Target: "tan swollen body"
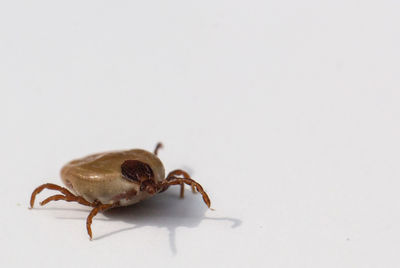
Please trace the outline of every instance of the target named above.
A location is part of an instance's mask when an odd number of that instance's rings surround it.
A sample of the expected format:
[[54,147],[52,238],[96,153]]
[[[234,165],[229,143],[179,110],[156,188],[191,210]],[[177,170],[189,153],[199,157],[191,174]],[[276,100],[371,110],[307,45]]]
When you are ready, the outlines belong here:
[[152,196],[152,195],[145,191],[140,191],[140,185],[132,182],[123,177],[121,170],[121,164],[127,160],[138,160],[150,166],[154,173],[154,178],[156,182],[161,182],[165,177],[165,171],[162,163],[156,155],[147,151],[139,149],[132,149],[134,150],[119,151],[95,154],[74,160],[66,164],[61,170],[61,178],[64,184],[75,194],[82,197],[89,202],[99,201],[103,204],[114,204],[119,202],[119,206],[125,206],[133,204]]

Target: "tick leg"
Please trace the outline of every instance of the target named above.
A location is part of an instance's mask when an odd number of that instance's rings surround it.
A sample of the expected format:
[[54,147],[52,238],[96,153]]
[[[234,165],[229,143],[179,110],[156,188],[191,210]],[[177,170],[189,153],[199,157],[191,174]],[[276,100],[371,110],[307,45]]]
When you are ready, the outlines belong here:
[[158,142],[155,148],[154,153],[156,156],[158,154],[158,150],[161,148],[163,148],[163,144],[160,142]]
[[203,189],[201,185],[192,179],[190,178],[179,178],[174,176],[170,176],[170,174],[165,181],[162,183],[166,186],[163,187],[167,187],[171,185],[179,185],[186,184],[196,188],[197,191],[201,194],[206,205],[210,208],[211,203],[210,199],[206,193]]
[[30,201],[30,205],[32,209],[33,208],[34,202],[37,194],[38,194],[44,189],[56,190],[61,192],[62,193],[67,197],[75,197],[75,195],[73,194],[67,189],[58,185],[49,183],[48,183],[41,185],[35,189],[32,193]]
[[56,201],[63,200],[69,202],[77,202],[83,205],[90,206],[94,207],[93,206],[95,205],[87,201],[81,197],[72,195],[73,196],[58,195],[55,195],[51,196],[39,203],[42,206],[52,201]]
[[[170,177],[175,176],[182,176],[182,177],[187,179],[191,179],[190,175],[185,171],[183,170],[178,169],[178,170],[171,171],[168,175],[167,178]],[[184,196],[184,183],[181,183],[180,196],[182,199]],[[195,187],[194,184],[190,184],[191,186],[192,192],[195,193],[197,192]]]
[[184,198],[184,184],[182,181],[180,184],[181,188],[180,186],[180,198]]
[[98,212],[101,212],[113,207],[114,206],[116,205],[112,204],[101,204],[101,203],[94,207],[90,213],[87,218],[87,222],[86,225],[88,234],[91,240],[92,238],[92,233],[91,226],[93,217],[97,215]]

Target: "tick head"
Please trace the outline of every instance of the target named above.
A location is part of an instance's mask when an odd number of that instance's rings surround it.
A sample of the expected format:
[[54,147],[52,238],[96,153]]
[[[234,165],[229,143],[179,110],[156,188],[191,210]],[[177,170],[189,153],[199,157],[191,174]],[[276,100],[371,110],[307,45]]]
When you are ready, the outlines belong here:
[[123,177],[128,180],[132,182],[136,183],[140,185],[140,191],[146,191],[151,194],[155,194],[156,185],[153,171],[149,165],[145,163],[138,160],[125,160],[121,166],[121,172]]

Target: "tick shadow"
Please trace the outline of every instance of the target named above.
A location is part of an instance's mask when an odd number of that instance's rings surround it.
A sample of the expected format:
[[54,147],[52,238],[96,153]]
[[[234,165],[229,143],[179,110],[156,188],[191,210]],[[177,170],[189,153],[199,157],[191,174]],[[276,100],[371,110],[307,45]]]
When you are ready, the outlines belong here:
[[100,240],[116,234],[150,226],[169,229],[169,242],[172,253],[177,255],[176,238],[176,229],[179,227],[196,228],[204,220],[210,220],[218,222],[231,222],[230,228],[235,228],[241,225],[241,220],[227,217],[206,217],[205,214],[208,209],[204,203],[200,194],[193,194],[187,190],[185,192],[185,197],[182,199],[179,198],[179,191],[176,189],[171,189],[150,199],[134,205],[126,207],[121,207],[108,210],[103,213],[106,219],[98,219],[94,218],[94,221],[98,220],[113,221],[121,221],[135,226],[120,229],[100,236],[94,236],[93,240]]
[[[58,211],[73,211],[84,212],[88,212],[88,210],[86,209],[70,208],[66,208],[50,207],[39,207],[36,205],[33,209],[36,210],[42,210],[47,211],[51,210]],[[29,211],[30,210],[33,208],[28,207]]]

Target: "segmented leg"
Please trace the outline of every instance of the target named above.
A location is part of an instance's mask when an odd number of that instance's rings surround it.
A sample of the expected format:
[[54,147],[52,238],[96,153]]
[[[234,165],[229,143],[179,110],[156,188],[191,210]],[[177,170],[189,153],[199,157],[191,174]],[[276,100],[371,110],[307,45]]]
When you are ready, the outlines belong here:
[[63,200],[69,202],[77,202],[83,205],[90,206],[94,207],[93,206],[95,205],[87,201],[81,197],[77,196],[70,196],[58,195],[55,195],[51,196],[39,203],[42,206],[52,201],[56,201]]
[[201,185],[192,179],[188,178],[180,178],[173,176],[168,176],[164,182],[163,180],[164,187],[168,188],[168,186],[175,185],[182,185],[182,183],[195,187],[197,191],[201,194],[206,205],[210,208],[211,202],[208,196],[204,190],[203,189]]
[[184,198],[184,183],[182,183],[184,182],[180,183],[180,187],[181,185],[180,190],[180,198]]
[[86,225],[88,234],[91,240],[92,238],[92,232],[91,227],[92,221],[94,216],[96,216],[98,212],[101,212],[113,207],[114,206],[116,205],[112,204],[103,204],[99,203],[98,205],[94,207],[90,213],[87,218],[87,222]]
[[[177,176],[183,176],[183,178],[190,179],[192,178],[190,176],[186,171],[182,170],[179,169],[177,170],[172,171],[168,174],[167,179],[168,177]],[[184,183],[181,183],[180,196],[182,199],[184,196]],[[193,184],[191,184],[191,188],[193,193],[196,193],[196,189]]]
[[91,226],[93,217],[99,212],[101,212],[110,208],[118,205],[118,203],[114,204],[102,204],[96,201],[92,203],[87,201],[82,197],[73,195],[68,189],[62,187],[55,184],[47,183],[42,185],[41,185],[35,189],[32,193],[30,203],[32,209],[37,194],[39,194],[43,189],[58,190],[63,194],[58,194],[51,196],[40,202],[40,205],[44,205],[52,201],[63,200],[69,202],[77,202],[83,205],[94,207],[88,216],[86,225],[87,227],[87,232],[92,240],[92,233]]
[[163,148],[163,145],[160,141],[159,144],[158,142],[154,151],[154,154],[157,155],[158,154],[158,150],[161,148]]
[[[67,189],[58,185],[50,183],[46,183],[46,184],[41,185],[35,189],[32,193],[30,201],[30,205],[32,209],[33,208],[35,199],[37,194],[39,194],[42,190],[47,189],[60,191],[62,193],[67,197],[77,197],[73,194]],[[50,199],[48,202],[51,201]],[[84,200],[83,197],[82,199]]]

